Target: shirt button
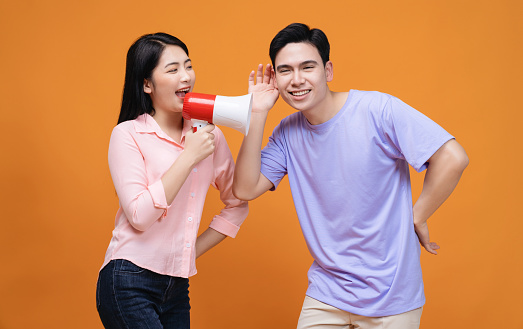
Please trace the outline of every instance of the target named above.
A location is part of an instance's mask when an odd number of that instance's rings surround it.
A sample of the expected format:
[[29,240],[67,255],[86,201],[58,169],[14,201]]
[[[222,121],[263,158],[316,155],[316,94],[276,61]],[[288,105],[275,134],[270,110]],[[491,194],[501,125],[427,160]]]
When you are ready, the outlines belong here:
[[190,195],[192,197],[196,196],[195,195],[195,193],[191,192]]
[[192,217],[188,217],[188,221],[191,222],[193,220]]
[[190,243],[187,243],[186,246],[188,248],[190,248],[191,244],[190,246]]
[[195,168],[194,167],[193,172],[197,172],[197,168]]

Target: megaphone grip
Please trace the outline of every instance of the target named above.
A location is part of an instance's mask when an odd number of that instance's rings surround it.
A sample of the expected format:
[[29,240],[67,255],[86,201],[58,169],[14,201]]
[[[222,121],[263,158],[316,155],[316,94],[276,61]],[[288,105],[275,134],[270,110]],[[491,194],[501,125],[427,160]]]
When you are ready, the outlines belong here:
[[208,124],[208,122],[201,120],[192,120],[193,124],[193,132],[197,132],[200,129],[204,127]]

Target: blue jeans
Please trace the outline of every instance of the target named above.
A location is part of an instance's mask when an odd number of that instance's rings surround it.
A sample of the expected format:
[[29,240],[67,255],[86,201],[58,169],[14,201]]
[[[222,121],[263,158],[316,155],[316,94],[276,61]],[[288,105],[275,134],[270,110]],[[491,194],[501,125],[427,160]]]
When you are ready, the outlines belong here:
[[149,328],[190,329],[190,306],[188,293],[189,279],[162,275],[142,268],[125,259],[111,260],[100,272],[97,285],[96,300],[98,313],[105,328],[112,329],[120,328],[133,329]]

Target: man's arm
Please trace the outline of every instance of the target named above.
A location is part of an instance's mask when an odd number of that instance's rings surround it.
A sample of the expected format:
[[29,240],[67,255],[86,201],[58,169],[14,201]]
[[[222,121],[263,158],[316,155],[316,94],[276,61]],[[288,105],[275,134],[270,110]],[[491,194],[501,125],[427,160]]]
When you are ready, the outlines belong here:
[[430,216],[438,209],[454,190],[464,170],[467,166],[469,162],[468,156],[462,146],[456,140],[452,139],[443,145],[428,161],[428,167],[426,172],[422,191],[413,208],[414,226],[420,242],[423,247],[429,252],[433,254],[437,254],[436,250],[440,248],[435,242],[430,242],[427,221]]
[[265,73],[263,73],[263,65],[259,64],[255,83],[255,73],[253,70],[249,76],[249,93],[253,93],[253,105],[249,130],[248,135],[244,137],[238,156],[234,176],[233,189],[233,193],[238,199],[245,200],[253,200],[270,189],[273,185],[261,172],[261,148],[263,137],[263,133],[269,110],[273,107],[279,95],[275,82],[274,74],[270,65],[266,66]]

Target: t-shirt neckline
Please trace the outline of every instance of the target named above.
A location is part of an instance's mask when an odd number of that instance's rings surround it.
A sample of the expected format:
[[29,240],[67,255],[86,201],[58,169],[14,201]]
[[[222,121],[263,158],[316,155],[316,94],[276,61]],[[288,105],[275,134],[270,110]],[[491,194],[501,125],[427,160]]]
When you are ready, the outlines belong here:
[[302,115],[305,122],[306,126],[309,130],[319,132],[319,131],[323,131],[330,128],[333,124],[334,125],[347,109],[349,106],[350,101],[352,97],[353,92],[352,88],[349,92],[349,93],[345,102],[340,110],[332,118],[325,122],[317,125],[313,125],[307,120],[303,114],[300,115]]

